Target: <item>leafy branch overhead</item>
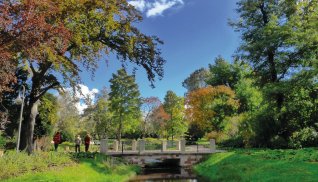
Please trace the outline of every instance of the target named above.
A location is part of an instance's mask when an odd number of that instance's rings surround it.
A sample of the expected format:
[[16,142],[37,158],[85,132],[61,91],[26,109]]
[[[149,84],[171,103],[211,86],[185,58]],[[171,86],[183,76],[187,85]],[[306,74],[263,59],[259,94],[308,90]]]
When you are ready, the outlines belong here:
[[[83,68],[88,71],[93,75],[102,57],[111,53],[115,54],[124,66],[131,62],[135,69],[142,67],[146,72],[151,85],[154,86],[154,82],[157,76],[160,80],[163,76],[163,66],[165,61],[161,56],[161,52],[158,46],[163,43],[158,37],[146,35],[139,31],[133,24],[140,22],[142,18],[139,12],[125,0],[111,0],[107,1],[99,0],[76,0],[72,1],[66,0],[24,0],[18,1],[8,0],[0,1],[0,58],[1,56],[0,65],[6,65],[1,73],[7,76],[0,79],[0,92],[8,90],[7,86],[10,82],[15,81],[14,72],[16,67],[22,65],[26,67],[30,75],[30,93],[27,99],[29,101],[26,107],[29,117],[24,127],[29,130],[23,138],[30,140],[28,146],[31,152],[33,126],[39,101],[48,90],[69,85],[75,88],[81,81],[79,74]],[[22,148],[27,145],[23,140],[22,142]]]
[[115,1],[97,1],[81,0],[73,1],[37,0],[13,1],[7,0],[0,3],[1,23],[0,25],[1,35],[0,39],[1,43],[0,51],[2,57],[6,56],[8,61],[11,55],[13,63],[17,60],[28,60],[29,66],[35,68],[29,70],[46,73],[52,71],[57,72],[63,75],[64,79],[74,86],[81,80],[78,76],[81,66],[93,72],[98,67],[98,61],[102,55],[114,52],[123,63],[130,62],[145,69],[152,85],[157,74],[160,79],[163,75],[163,66],[165,61],[161,56],[160,49],[157,48],[162,42],[158,37],[145,35],[132,25],[142,20],[141,15],[131,6],[125,0]]

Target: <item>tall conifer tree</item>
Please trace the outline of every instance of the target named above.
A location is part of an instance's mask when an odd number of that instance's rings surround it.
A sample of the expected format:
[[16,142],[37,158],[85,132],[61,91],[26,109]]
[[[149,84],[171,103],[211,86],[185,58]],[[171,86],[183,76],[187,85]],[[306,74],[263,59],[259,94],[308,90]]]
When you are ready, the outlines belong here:
[[140,94],[138,86],[135,82],[135,77],[127,74],[124,68],[117,71],[117,74],[113,74],[112,78],[110,80],[111,86],[110,84],[111,91],[109,95],[110,97],[110,109],[113,113],[113,118],[117,126],[117,138],[120,142],[123,132],[135,129],[138,124],[141,120],[141,109],[140,111],[141,103]]

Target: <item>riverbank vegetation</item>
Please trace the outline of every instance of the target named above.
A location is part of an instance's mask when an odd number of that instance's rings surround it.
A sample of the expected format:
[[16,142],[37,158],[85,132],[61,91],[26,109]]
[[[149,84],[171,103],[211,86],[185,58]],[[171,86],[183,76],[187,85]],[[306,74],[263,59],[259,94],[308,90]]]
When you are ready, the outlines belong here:
[[223,153],[213,154],[205,161],[199,164],[194,167],[195,171],[200,175],[212,181],[287,181],[316,181],[318,177],[318,152],[317,148],[308,148],[306,149],[300,149],[296,150],[290,149],[281,150],[257,149],[247,149],[235,150]]
[[140,169],[136,166],[126,165],[123,161],[117,158],[113,158],[97,153],[73,153],[51,152],[36,152],[30,156],[25,153],[8,152],[0,160],[1,167],[0,168],[0,179],[8,182],[23,181],[36,181],[40,180],[49,181],[51,180],[56,181],[102,181],[125,181],[137,173]]

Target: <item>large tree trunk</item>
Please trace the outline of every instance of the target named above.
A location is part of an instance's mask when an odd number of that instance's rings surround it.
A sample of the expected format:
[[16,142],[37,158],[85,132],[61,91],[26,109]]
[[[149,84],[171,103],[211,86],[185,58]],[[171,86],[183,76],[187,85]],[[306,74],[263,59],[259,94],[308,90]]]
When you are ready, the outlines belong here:
[[[268,51],[268,59],[270,70],[270,74],[271,82],[274,83],[279,82],[279,80],[277,74],[277,70],[274,58],[275,56],[275,55],[274,51]],[[278,108],[281,109],[284,101],[284,94],[282,93],[277,93],[273,96],[275,97]]]
[[26,110],[27,118],[24,120],[22,129],[21,133],[20,144],[20,150],[26,150],[29,154],[32,153],[34,148],[33,147],[34,141],[33,136],[34,132],[35,120],[38,114],[38,106],[40,102],[38,99],[37,101],[33,102],[30,103]]
[[[29,104],[26,107],[25,118],[22,124],[22,128],[20,140],[20,144],[19,149],[22,150],[26,150],[29,154],[33,152],[33,147],[34,141],[33,137],[34,131],[35,121],[38,114],[38,105],[39,107],[41,97],[50,89],[54,87],[60,85],[58,84],[60,83],[55,80],[51,80],[45,79],[45,75],[52,65],[53,64],[49,62],[45,64],[41,64],[39,70],[35,70],[31,62],[30,63],[30,68],[32,72],[33,76],[32,77],[32,82],[31,91],[28,97]],[[44,83],[52,83],[46,87],[42,88],[42,85],[47,85]]]

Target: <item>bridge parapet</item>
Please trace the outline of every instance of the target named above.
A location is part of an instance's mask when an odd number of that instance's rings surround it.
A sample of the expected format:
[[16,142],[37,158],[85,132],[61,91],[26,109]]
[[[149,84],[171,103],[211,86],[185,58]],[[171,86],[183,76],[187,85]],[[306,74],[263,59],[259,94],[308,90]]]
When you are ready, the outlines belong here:
[[[186,145],[186,140],[182,139],[183,140],[174,141],[174,143],[170,141],[169,145],[168,147],[168,143],[166,140],[162,140],[160,148],[156,147],[150,150],[148,148],[146,151],[147,141],[141,139],[137,141],[136,140],[132,140],[130,144],[128,144],[124,142],[123,141],[119,143],[117,140],[113,140],[111,145],[108,139],[102,139],[101,142],[100,148],[100,152],[106,154],[112,154],[116,153],[121,154],[132,154],[130,153],[136,154],[153,153],[157,153],[176,152],[180,154],[183,153],[216,153],[216,148],[215,141],[216,140],[212,139],[209,141],[209,145],[204,147],[203,145]],[[172,148],[171,150],[171,146],[173,146]],[[160,146],[160,141],[159,144]]]

